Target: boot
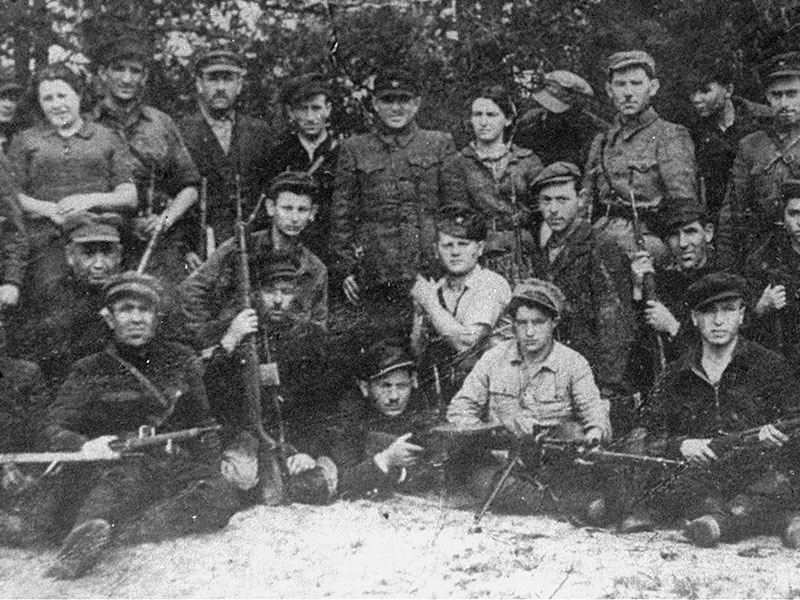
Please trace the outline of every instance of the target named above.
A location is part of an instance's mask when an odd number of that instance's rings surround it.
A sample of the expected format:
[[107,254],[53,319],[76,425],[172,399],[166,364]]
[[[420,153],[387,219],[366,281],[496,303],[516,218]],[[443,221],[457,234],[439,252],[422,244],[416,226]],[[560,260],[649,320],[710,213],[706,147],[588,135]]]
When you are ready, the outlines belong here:
[[796,549],[800,547],[800,514],[796,513],[787,514],[787,523],[782,533],[782,540],[784,545],[788,548]]
[[655,530],[655,519],[649,510],[637,507],[621,521],[618,527],[617,532],[622,535],[649,531]]
[[712,547],[716,545],[720,539],[722,534],[722,529],[717,519],[711,515],[705,515],[691,521],[686,525],[685,534],[695,545],[703,547]]
[[65,540],[57,555],[56,562],[46,571],[45,576],[63,580],[71,580],[79,578],[96,564],[103,550],[107,545],[111,536],[111,525],[103,519],[94,519],[83,523],[72,530]]

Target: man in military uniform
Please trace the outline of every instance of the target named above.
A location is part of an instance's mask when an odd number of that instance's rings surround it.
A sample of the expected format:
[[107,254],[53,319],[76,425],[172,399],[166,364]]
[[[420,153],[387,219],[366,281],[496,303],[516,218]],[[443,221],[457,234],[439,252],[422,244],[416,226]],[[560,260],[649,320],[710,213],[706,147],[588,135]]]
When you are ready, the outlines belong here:
[[[770,422],[798,409],[798,384],[781,356],[741,336],[740,329],[744,321],[747,284],[741,276],[721,272],[706,275],[688,289],[687,301],[691,307],[691,319],[699,333],[699,342],[670,365],[655,389],[643,414],[643,423],[669,457],[682,459],[706,468],[689,467],[663,492],[671,492],[671,496],[653,495],[650,503],[664,516],[690,518],[685,534],[697,545],[707,546],[755,533],[758,529],[783,527],[784,541],[792,548],[800,544],[800,523],[786,519],[793,487],[784,469],[793,467],[796,459],[774,450],[788,442],[788,437]],[[734,461],[727,459],[713,443],[720,432],[734,433],[752,429],[758,432],[753,434],[754,454],[738,451]],[[680,487],[686,481],[691,487]]]
[[197,238],[195,256],[190,257],[192,266],[198,266],[198,260],[207,258],[207,252],[233,235],[236,212],[236,178],[238,174],[244,213],[249,216],[262,193],[266,192],[271,177],[262,169],[263,156],[268,153],[271,141],[269,126],[263,121],[241,113],[237,108],[246,75],[245,63],[241,51],[218,44],[199,54],[194,65],[198,111],[182,119],[178,124],[186,145],[201,175],[206,181],[207,202],[206,211],[206,230],[200,231],[200,225],[194,226],[191,238]]
[[581,173],[576,165],[559,161],[546,167],[531,184],[545,223],[552,233],[544,246],[536,249],[531,256],[531,275],[555,283],[566,297],[568,305],[556,335],[559,341],[588,359],[604,395],[626,391],[625,376],[631,344],[634,338],[635,324],[626,256],[613,241],[602,233],[595,231],[585,217],[586,198],[581,189]]
[[4,157],[0,156],[0,316],[4,309],[15,306],[19,303],[20,290],[23,280],[28,251],[28,243],[23,214],[19,203],[10,168]]
[[606,91],[618,112],[611,128],[594,139],[584,173],[584,187],[597,218],[594,226],[609,235],[629,254],[637,249],[632,220],[631,192],[635,197],[647,249],[657,261],[665,254],[665,247],[655,233],[663,206],[679,198],[697,199],[697,181],[693,145],[689,133],[684,127],[665,121],[650,104],[660,87],[653,58],[643,50],[614,53],[609,59]]
[[[49,410],[45,434],[54,451],[81,451],[101,457],[113,456],[114,450],[109,444],[118,436],[134,432],[145,424],[163,433],[213,425],[199,363],[189,348],[157,338],[158,313],[162,300],[161,286],[153,277],[129,272],[117,276],[106,285],[106,318],[115,338],[103,351],[76,362]],[[127,542],[156,541],[173,536],[217,530],[225,526],[239,504],[232,489],[220,474],[219,436],[212,430],[201,437],[175,443],[167,447],[147,448],[134,460],[115,461],[98,466],[78,465],[63,474],[68,492],[65,497],[74,499],[78,508],[74,524],[47,575],[62,579],[78,578],[95,564],[113,536]]]
[[152,255],[149,271],[163,277],[168,289],[189,274],[185,262],[188,253],[196,250],[190,243],[186,213],[197,201],[200,176],[177,126],[171,117],[142,101],[149,74],[149,62],[152,58],[146,32],[130,24],[100,15],[87,32],[96,31],[88,39],[89,53],[96,66],[104,95],[90,116],[95,121],[115,131],[126,144],[133,157],[134,180],[139,194],[139,217],[134,224],[135,236],[125,240],[127,266],[135,267],[146,246],[159,227],[163,227],[161,237]]
[[768,103],[775,113],[771,126],[748,135],[741,140],[733,166],[730,189],[720,212],[717,245],[722,266],[738,270],[743,266],[747,256],[760,246],[783,220],[783,203],[780,192],[780,183],[788,178],[800,178],[800,161],[796,158],[800,152],[800,51],[776,56],[761,65],[760,74]]
[[329,130],[329,120],[331,113],[331,93],[328,83],[320,74],[310,73],[292,79],[282,88],[280,100],[293,128],[284,134],[264,160],[263,166],[266,176],[271,179],[283,171],[305,171],[313,176],[319,187],[317,202],[318,210],[314,220],[303,234],[304,243],[328,265],[329,258],[331,205],[338,152],[338,141]]
[[730,61],[703,54],[697,57],[685,81],[685,87],[695,112],[695,118],[690,125],[690,130],[695,147],[698,174],[702,183],[701,191],[705,193],[706,206],[712,222],[716,222],[727,188],[731,170],[740,139],[762,127],[762,122],[771,115],[769,108],[734,95],[734,71]]
[[349,355],[355,355],[359,345],[375,337],[379,329],[382,336],[407,335],[412,323],[412,303],[408,293],[418,273],[435,265],[434,248],[435,239],[434,215],[440,201],[440,172],[444,159],[455,151],[450,134],[420,129],[415,120],[422,101],[417,81],[404,72],[382,72],[375,77],[373,104],[379,120],[377,131],[352,137],[343,142],[340,151],[332,209],[332,268],[334,284],[341,287],[351,308],[342,310],[337,319],[350,328],[349,336],[340,344]]

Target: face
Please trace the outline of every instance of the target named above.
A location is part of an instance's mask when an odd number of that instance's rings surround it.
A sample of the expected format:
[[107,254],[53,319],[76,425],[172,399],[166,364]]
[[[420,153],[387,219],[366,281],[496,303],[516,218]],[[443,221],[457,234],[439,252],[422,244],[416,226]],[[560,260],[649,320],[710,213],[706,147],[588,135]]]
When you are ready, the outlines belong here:
[[297,127],[300,134],[307,139],[316,139],[325,131],[331,112],[331,105],[324,94],[320,94],[298,102],[296,105],[286,108],[290,119]]
[[106,317],[107,322],[113,330],[117,342],[124,345],[139,347],[143,346],[153,339],[156,332],[158,319],[155,305],[148,299],[132,296],[121,298],[113,303]]
[[396,417],[401,415],[406,409],[410,401],[415,382],[413,374],[408,369],[397,369],[368,382],[360,382],[359,386],[362,392],[381,414],[390,417]]
[[8,90],[0,94],[0,123],[7,123],[13,121],[16,115],[19,104],[19,100],[20,92],[17,90]]
[[708,255],[708,246],[713,238],[713,224],[702,225],[698,220],[681,226],[669,234],[667,241],[670,251],[677,265],[684,271],[701,268],[706,262]]
[[569,228],[583,208],[583,197],[578,193],[574,181],[544,186],[538,194],[538,205],[544,219],[553,232],[562,232]]
[[51,124],[60,129],[66,129],[77,123],[80,119],[80,98],[74,89],[66,82],[60,79],[44,81],[38,85],[38,98],[41,109],[47,119]]
[[436,248],[440,261],[449,274],[457,276],[468,274],[474,270],[484,249],[484,242],[471,240],[453,236],[440,231],[437,236],[437,243]]
[[279,192],[277,199],[267,201],[267,211],[272,220],[273,226],[281,233],[289,237],[297,237],[314,218],[316,210],[309,196],[296,194],[288,191]]
[[553,342],[554,334],[558,321],[548,314],[536,307],[520,306],[514,316],[513,327],[516,338],[520,348],[523,352],[536,355],[548,350]]
[[776,125],[786,127],[792,127],[800,124],[800,76],[790,76],[788,77],[782,77],[774,80],[767,86],[766,93],[767,100],[776,113],[775,118]]
[[488,143],[496,142],[503,139],[504,130],[511,125],[511,119],[507,118],[499,106],[493,100],[486,98],[478,98],[472,103],[471,112],[471,123],[474,133],[476,139],[481,142]]
[[243,79],[241,73],[228,71],[212,71],[202,73],[200,77],[196,78],[196,88],[202,103],[211,110],[223,112],[232,109],[242,89]]
[[740,328],[744,320],[744,306],[741,300],[736,298],[728,300],[721,300],[699,310],[693,310],[691,314],[693,323],[698,330],[704,342],[712,346],[719,347],[727,346],[736,340]]
[[643,67],[632,67],[632,68],[614,71],[611,80],[606,83],[606,92],[619,113],[624,116],[635,116],[648,107],[659,88],[659,79],[650,78]]
[[122,59],[106,67],[100,67],[99,72],[108,92],[113,98],[124,102],[132,100],[138,96],[147,81],[148,71],[145,65],[142,61],[131,59]]
[[272,321],[279,321],[286,314],[295,298],[297,293],[296,285],[294,281],[290,280],[278,280],[268,284],[270,285],[261,292],[261,298],[264,308]]
[[733,90],[732,84],[724,85],[714,81],[705,84],[699,89],[695,90],[689,97],[694,109],[698,116],[705,119],[713,115],[719,114],[724,108],[727,101],[731,98]]
[[412,122],[418,112],[421,102],[421,97],[410,97],[406,94],[394,94],[388,93],[380,96],[373,100],[373,106],[379,117],[386,127],[393,130],[399,130],[404,128]]
[[86,242],[84,243],[71,243],[67,250],[67,261],[77,279],[97,287],[102,286],[108,279],[112,275],[118,271],[121,261],[121,245],[111,242]]
[[784,211],[784,225],[785,229],[789,235],[792,242],[795,247],[800,246],[800,198],[793,198],[787,201]]

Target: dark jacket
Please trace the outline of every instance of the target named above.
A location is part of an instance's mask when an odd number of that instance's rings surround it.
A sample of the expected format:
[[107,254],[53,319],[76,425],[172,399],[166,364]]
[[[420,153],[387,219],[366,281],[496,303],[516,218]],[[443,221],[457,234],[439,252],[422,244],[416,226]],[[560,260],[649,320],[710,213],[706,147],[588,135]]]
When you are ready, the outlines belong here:
[[0,429],[3,433],[0,437],[0,452],[9,452],[29,450],[35,448],[42,426],[43,412],[46,408],[47,394],[39,368],[33,363],[0,356]]
[[17,192],[14,187],[13,179],[8,162],[4,157],[0,155],[0,284],[13,284],[18,286],[22,284],[29,245],[22,211],[18,201]]

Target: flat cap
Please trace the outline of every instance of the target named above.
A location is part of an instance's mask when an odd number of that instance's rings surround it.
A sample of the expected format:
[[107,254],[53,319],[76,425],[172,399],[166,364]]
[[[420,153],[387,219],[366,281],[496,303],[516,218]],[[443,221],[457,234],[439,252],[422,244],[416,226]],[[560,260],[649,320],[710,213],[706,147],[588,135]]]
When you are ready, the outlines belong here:
[[790,76],[800,76],[800,52],[795,51],[776,55],[767,60],[759,66],[759,75],[763,83],[775,78]]
[[551,164],[544,168],[534,179],[530,185],[531,190],[535,192],[547,185],[564,183],[571,181],[579,181],[581,177],[580,169],[572,163],[562,161],[558,161]]
[[716,302],[735,298],[746,299],[748,295],[747,281],[741,276],[725,272],[709,273],[691,285],[687,290],[687,304],[694,310],[700,310]]
[[109,306],[118,299],[124,297],[136,297],[143,298],[152,302],[157,305],[161,303],[163,296],[163,289],[158,279],[150,275],[144,274],[140,274],[134,271],[127,271],[111,278],[104,287],[105,295],[105,305]]
[[11,68],[2,68],[0,71],[0,94],[10,91],[22,91],[25,87],[20,84],[16,77],[14,70]]
[[314,201],[320,188],[312,176],[302,171],[285,171],[276,176],[272,181],[267,196],[274,200],[282,191],[288,191],[297,194],[310,195]]
[[321,73],[307,73],[291,79],[282,87],[280,98],[280,102],[284,105],[293,106],[303,101],[318,95],[330,96],[330,88],[326,79]]
[[293,257],[278,257],[274,260],[270,260],[263,268],[264,278],[266,282],[272,282],[280,280],[296,280],[298,275],[299,266],[297,261],[292,258]]
[[378,342],[367,348],[362,356],[357,373],[358,380],[367,381],[381,377],[386,374],[399,369],[405,369],[414,370],[415,362],[409,349],[401,340],[387,339]]
[[664,207],[662,214],[661,225],[666,235],[678,228],[696,221],[703,223],[708,222],[708,214],[704,207],[695,198],[673,198],[671,202],[667,203]]
[[615,71],[625,69],[634,66],[641,66],[649,69],[655,75],[655,62],[652,56],[647,52],[640,50],[632,50],[630,51],[618,52],[611,55],[608,60],[608,67],[607,72],[609,76]]
[[82,212],[68,218],[63,227],[67,233],[70,241],[76,243],[97,242],[121,243],[120,230],[123,223],[121,215],[109,213],[103,215]]
[[486,239],[488,227],[484,215],[465,204],[457,203],[452,203],[443,206],[438,212],[436,218],[436,227],[437,231],[456,237],[477,241],[481,241]]
[[420,89],[417,81],[409,72],[398,70],[390,70],[376,74],[373,87],[373,92],[374,96],[379,97],[389,94],[394,95],[404,95],[413,98],[420,95]]
[[544,75],[542,87],[530,95],[534,100],[550,112],[559,114],[565,112],[580,99],[593,97],[594,93],[589,83],[578,75],[566,70],[555,70]]
[[555,284],[541,279],[532,278],[520,281],[514,288],[512,292],[512,298],[509,308],[515,310],[522,304],[532,304],[550,314],[554,317],[561,317],[564,312],[566,304],[566,300],[561,290]]
[[221,42],[214,42],[209,48],[199,52],[195,60],[194,67],[195,73],[228,72],[242,74],[246,73],[246,66],[244,57],[241,51],[237,48],[230,44],[225,45]]
[[791,199],[795,199],[800,198],[800,179],[785,179],[780,186],[781,196],[785,202]]

